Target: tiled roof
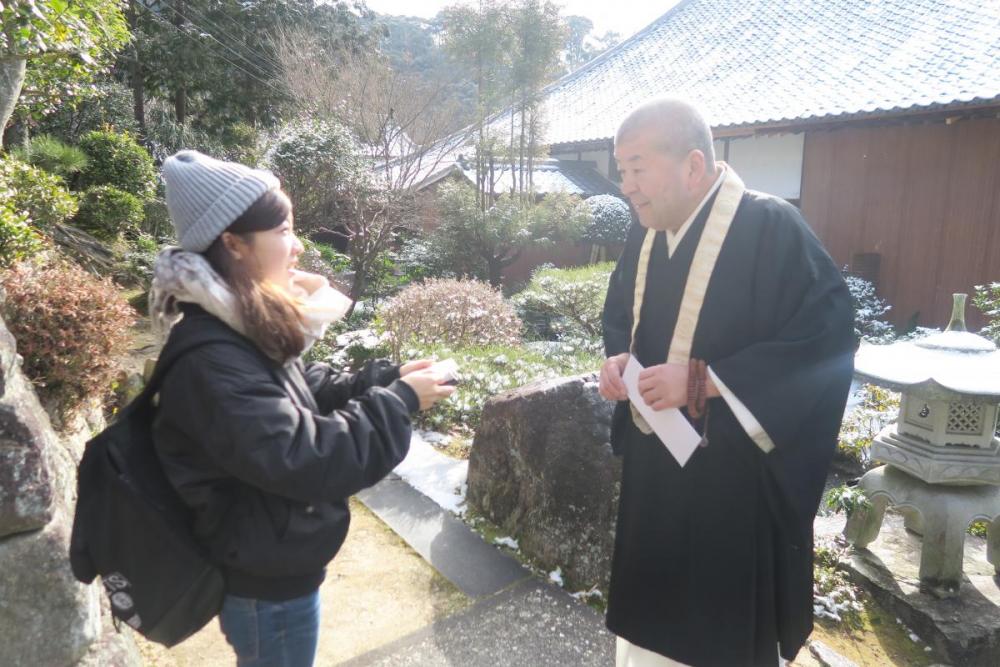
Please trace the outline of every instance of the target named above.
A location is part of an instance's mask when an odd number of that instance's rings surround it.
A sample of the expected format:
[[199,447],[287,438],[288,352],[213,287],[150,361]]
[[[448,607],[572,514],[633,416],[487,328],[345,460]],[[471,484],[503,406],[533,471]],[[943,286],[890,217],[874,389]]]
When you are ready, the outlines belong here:
[[[595,163],[552,160],[544,160],[534,164],[532,170],[532,189],[535,194],[542,195],[558,192],[589,197],[593,195],[619,193],[619,188],[596,171]],[[512,191],[511,167],[507,165],[498,169],[495,173],[495,191],[499,193]],[[462,171],[473,184],[476,180],[476,170],[467,168]]]
[[1000,0],[683,0],[660,19],[605,54],[548,87],[543,97],[549,145],[610,138],[624,115],[650,96],[672,94],[696,101],[714,128],[779,123],[987,103],[1000,105]]

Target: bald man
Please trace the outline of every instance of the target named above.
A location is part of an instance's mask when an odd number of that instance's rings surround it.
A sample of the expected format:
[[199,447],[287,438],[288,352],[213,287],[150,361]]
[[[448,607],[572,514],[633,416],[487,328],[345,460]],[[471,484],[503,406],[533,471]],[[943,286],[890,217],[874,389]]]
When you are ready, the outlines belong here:
[[[611,444],[623,458],[621,494],[606,624],[618,637],[618,666],[771,667],[794,657],[812,630],[812,528],[849,391],[854,347],[852,301],[841,274],[795,207],[780,199],[746,189],[733,169],[715,160],[710,128],[695,107],[677,99],[658,99],[631,112],[616,134],[615,151],[623,194],[629,198],[637,218],[609,284],[603,316],[606,361],[601,370],[600,390],[605,399],[617,401]],[[639,399],[656,411],[678,408],[703,439],[683,467],[629,401],[622,374],[631,357],[644,367],[638,378]]]

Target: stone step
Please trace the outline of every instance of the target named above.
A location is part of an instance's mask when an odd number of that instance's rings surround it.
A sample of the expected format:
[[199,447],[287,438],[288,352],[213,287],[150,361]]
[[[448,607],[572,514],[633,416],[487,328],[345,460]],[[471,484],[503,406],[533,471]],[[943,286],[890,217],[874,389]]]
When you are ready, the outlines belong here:
[[478,598],[495,594],[518,582],[531,578],[532,574],[515,559],[488,544],[465,524],[394,474],[392,474],[377,485],[358,494],[358,498],[440,573],[469,597]]
[[493,667],[539,665],[571,665],[603,667],[614,663],[614,637],[606,630],[602,616],[557,587],[537,579],[515,559],[487,543],[469,527],[395,475],[391,475],[377,485],[357,495],[359,499],[427,561],[466,594],[476,599],[472,606],[397,641],[348,661],[346,666],[393,665]]

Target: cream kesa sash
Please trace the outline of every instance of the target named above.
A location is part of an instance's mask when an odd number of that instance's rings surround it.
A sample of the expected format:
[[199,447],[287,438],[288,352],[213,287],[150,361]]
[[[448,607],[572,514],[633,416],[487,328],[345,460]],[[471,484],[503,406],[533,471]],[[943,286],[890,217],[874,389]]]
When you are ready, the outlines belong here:
[[[735,172],[725,164],[720,162],[725,171],[724,179],[720,186],[694,255],[685,286],[672,339],[668,348],[667,363],[682,364],[686,366],[689,362],[694,337],[709,282],[715,268],[718,257],[745,190],[744,184]],[[631,353],[635,352],[635,343],[646,286],[647,277],[656,231],[648,228],[638,260],[634,299]],[[633,420],[641,432],[648,435],[653,431],[631,403],[630,405]]]

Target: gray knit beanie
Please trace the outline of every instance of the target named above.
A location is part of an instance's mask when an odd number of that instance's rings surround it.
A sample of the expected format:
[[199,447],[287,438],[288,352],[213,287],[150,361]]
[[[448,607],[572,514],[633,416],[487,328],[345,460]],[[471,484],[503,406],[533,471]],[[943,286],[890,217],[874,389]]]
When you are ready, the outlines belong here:
[[193,150],[183,150],[165,160],[162,169],[168,211],[182,249],[194,252],[203,252],[240,216],[265,193],[281,186],[278,180],[270,171],[254,169],[237,163],[220,161]]

